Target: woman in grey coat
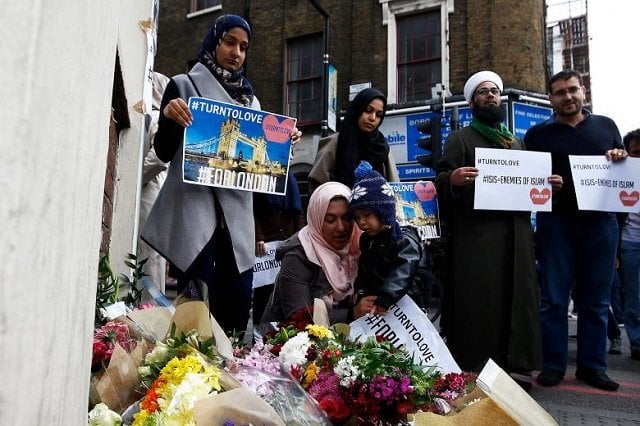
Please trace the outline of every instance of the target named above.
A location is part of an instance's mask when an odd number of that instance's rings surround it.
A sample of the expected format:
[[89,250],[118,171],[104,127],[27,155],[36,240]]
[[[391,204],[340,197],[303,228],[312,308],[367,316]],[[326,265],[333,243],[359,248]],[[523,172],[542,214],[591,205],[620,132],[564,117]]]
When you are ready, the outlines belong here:
[[167,179],[153,207],[141,237],[182,272],[178,277],[179,290],[185,288],[192,281],[205,283],[208,288],[210,310],[226,332],[244,332],[247,326],[251,304],[252,284],[252,270],[254,262],[254,224],[251,192],[196,185],[184,183],[182,178],[183,142],[184,129],[191,124],[192,117],[186,102],[191,96],[198,96],[258,109],[260,105],[249,81],[241,74],[251,38],[251,29],[244,19],[235,15],[223,15],[216,20],[202,43],[197,62],[188,73],[174,76],[167,86],[163,97],[155,145],[157,156],[164,161],[171,161]]

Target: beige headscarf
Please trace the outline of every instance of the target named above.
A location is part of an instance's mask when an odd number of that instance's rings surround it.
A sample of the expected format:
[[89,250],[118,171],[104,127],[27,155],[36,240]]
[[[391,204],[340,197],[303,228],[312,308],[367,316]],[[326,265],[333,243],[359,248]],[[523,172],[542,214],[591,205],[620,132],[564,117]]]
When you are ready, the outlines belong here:
[[326,182],[315,190],[310,198],[307,210],[307,225],[299,231],[298,235],[308,260],[321,267],[333,289],[333,293],[326,296],[324,301],[332,304],[340,301],[353,294],[353,286],[357,273],[359,250],[359,240],[360,230],[354,223],[350,241],[344,249],[338,251],[331,247],[322,236],[322,229],[324,218],[331,200],[337,197],[343,197],[348,201],[351,193],[350,189],[344,184],[337,182]]

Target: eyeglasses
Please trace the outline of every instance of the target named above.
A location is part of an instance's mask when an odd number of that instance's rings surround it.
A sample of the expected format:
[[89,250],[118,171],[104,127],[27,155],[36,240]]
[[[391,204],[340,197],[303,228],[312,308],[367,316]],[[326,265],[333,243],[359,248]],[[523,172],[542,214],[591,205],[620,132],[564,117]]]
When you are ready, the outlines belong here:
[[495,96],[499,96],[501,92],[498,88],[492,87],[494,88],[482,88],[475,91],[475,95],[486,96],[490,93]]
[[581,89],[581,87],[577,86],[573,86],[567,89],[559,90],[558,90],[553,93],[552,92],[552,96],[563,97],[567,95],[568,94],[574,95],[578,93]]

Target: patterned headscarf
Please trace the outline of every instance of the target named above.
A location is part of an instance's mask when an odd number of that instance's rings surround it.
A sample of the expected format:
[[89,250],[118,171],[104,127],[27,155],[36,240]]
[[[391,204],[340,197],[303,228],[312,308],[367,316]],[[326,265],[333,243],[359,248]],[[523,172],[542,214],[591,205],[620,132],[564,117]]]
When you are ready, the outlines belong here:
[[[355,180],[354,171],[362,159],[369,162],[373,168],[384,176],[384,165],[387,159],[390,148],[379,128],[385,117],[387,100],[382,92],[374,88],[367,88],[358,93],[349,106],[339,132],[336,151],[335,179],[351,188]],[[367,107],[375,99],[380,99],[383,103],[383,115],[377,128],[371,133],[362,132],[358,126],[358,120]]]
[[353,293],[353,286],[357,273],[359,250],[359,239],[360,231],[354,224],[349,244],[341,250],[336,250],[327,243],[322,234],[322,229],[326,212],[332,199],[342,196],[347,202],[352,191],[341,183],[331,181],[321,185],[315,190],[310,198],[307,211],[307,220],[308,224],[299,231],[298,237],[309,261],[320,266],[325,274],[334,291],[323,299],[331,304],[341,301]]
[[244,106],[250,106],[253,100],[253,89],[250,83],[243,75],[244,68],[242,67],[236,71],[229,71],[225,69],[216,62],[216,51],[226,33],[232,28],[239,27],[246,31],[250,42],[252,34],[249,24],[240,16],[229,14],[218,17],[204,39],[201,46],[198,56],[198,61],[206,66],[225,89],[230,96]]

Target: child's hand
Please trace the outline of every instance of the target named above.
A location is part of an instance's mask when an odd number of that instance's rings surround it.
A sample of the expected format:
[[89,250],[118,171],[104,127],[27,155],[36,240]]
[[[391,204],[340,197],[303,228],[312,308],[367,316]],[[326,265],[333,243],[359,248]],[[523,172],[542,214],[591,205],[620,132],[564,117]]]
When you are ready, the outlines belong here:
[[381,315],[386,313],[387,311],[388,310],[384,307],[378,305],[374,305],[374,311],[370,313],[373,313],[371,314]]
[[378,296],[363,296],[354,307],[353,311],[355,320],[368,313],[372,313],[375,311],[375,307],[374,303]]

